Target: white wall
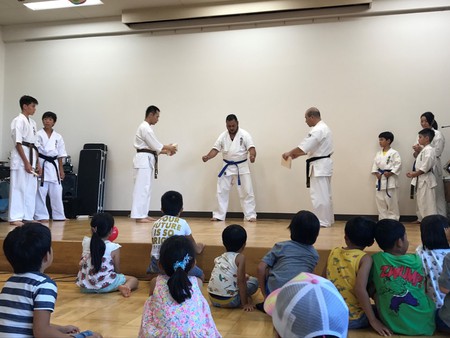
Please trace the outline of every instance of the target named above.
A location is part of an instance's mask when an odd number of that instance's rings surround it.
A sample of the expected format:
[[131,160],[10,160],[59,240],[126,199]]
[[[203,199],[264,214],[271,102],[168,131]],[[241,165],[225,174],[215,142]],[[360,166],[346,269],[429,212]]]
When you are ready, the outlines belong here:
[[[151,210],[160,209],[159,197],[167,190],[174,189],[184,193],[186,211],[209,211],[214,207],[216,178],[221,162],[219,158],[204,164],[200,159],[211,147],[219,133],[224,130],[226,114],[234,113],[239,117],[241,127],[251,132],[257,146],[257,162],[251,166],[259,212],[291,212],[311,208],[309,193],[305,187],[304,158],[296,160],[291,171],[280,166],[280,154],[296,146],[308,131],[303,115],[308,106],[317,106],[334,133],[335,143],[333,187],[336,214],[376,214],[373,192],[375,183],[370,173],[373,157],[378,148],[378,132],[389,130],[395,134],[394,147],[401,152],[404,165],[401,180],[401,214],[414,215],[414,202],[409,200],[409,181],[404,174],[412,165],[411,147],[420,128],[418,116],[427,109],[435,113],[439,124],[449,124],[450,52],[450,12],[441,12],[373,17],[291,26],[177,35],[153,36],[145,34],[29,42],[6,43],[5,110],[3,117],[1,159],[6,158],[10,147],[8,123],[19,112],[17,101],[22,94],[34,95],[41,102],[35,117],[38,123],[43,112],[51,110],[58,114],[57,130],[64,136],[69,153],[77,164],[80,149],[86,142],[103,142],[109,145],[106,210],[129,210],[131,206],[133,137],[148,105],[155,104],[161,109],[161,119],[154,129],[163,143],[178,142],[180,151],[175,157],[160,157],[160,174],[154,186]],[[235,193],[228,211],[241,211]],[[450,140],[450,128],[441,131]],[[442,162],[450,158],[448,146]]]

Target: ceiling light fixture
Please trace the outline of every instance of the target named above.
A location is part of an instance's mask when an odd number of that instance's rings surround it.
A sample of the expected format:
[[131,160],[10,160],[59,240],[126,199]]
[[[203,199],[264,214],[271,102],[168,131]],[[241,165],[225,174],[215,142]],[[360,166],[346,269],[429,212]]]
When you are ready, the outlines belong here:
[[100,0],[85,0],[84,2],[79,0],[53,0],[49,1],[34,2],[24,3],[25,6],[33,10],[44,10],[64,8],[89,6],[96,5],[100,5],[104,3]]

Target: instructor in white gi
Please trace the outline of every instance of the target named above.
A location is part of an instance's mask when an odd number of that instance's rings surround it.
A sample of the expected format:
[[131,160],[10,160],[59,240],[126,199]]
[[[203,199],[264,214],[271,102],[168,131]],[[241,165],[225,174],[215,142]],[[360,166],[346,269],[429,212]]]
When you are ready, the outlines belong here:
[[158,170],[157,162],[159,154],[167,154],[171,156],[176,153],[177,149],[175,144],[164,145],[158,141],[152,127],[159,121],[160,109],[152,105],[147,108],[144,121],[139,126],[135,135],[134,146],[137,152],[133,160],[134,170],[134,183],[133,198],[130,218],[136,219],[136,222],[143,223],[148,223],[155,220],[147,216],[150,204],[151,189],[153,178],[157,176]]
[[221,221],[225,220],[228,207],[229,198],[229,194],[232,184],[236,184],[245,220],[252,222],[256,221],[255,201],[248,161],[248,153],[250,162],[254,164],[256,157],[256,149],[250,134],[246,131],[240,128],[236,115],[231,114],[226,117],[226,126],[227,130],[221,134],[208,154],[202,157],[203,163],[215,157],[220,152],[222,152],[224,165],[218,176],[217,189],[218,209],[213,212],[212,221]]
[[334,215],[332,201],[331,182],[331,178],[333,170],[333,162],[331,158],[333,151],[333,147],[332,134],[329,128],[321,119],[320,111],[316,107],[311,107],[305,113],[305,121],[308,126],[312,128],[307,137],[302,140],[299,146],[281,155],[286,160],[290,157],[294,159],[300,156],[308,155],[306,175],[307,175],[307,187],[310,188],[310,194],[314,213],[319,219],[321,227],[330,227],[334,222]]

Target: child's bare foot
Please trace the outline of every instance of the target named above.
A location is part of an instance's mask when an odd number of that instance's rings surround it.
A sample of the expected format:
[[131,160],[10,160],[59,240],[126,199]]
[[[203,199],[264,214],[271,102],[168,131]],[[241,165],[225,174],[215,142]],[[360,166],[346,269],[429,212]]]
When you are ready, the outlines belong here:
[[21,221],[12,221],[11,220],[10,225],[16,226],[16,227],[24,225],[25,224]]
[[212,220],[210,221],[218,221],[216,222],[221,221],[222,221],[222,220],[214,217],[210,219]]
[[121,293],[123,297],[130,297],[131,293],[131,289],[126,285],[125,284],[118,286],[118,289]]

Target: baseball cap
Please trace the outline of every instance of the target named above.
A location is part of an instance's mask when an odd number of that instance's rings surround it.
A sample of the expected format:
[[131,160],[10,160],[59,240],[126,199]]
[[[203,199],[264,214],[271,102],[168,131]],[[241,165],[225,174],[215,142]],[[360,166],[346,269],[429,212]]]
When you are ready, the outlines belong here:
[[300,273],[282,287],[273,291],[267,298],[264,304],[264,308],[267,313],[272,316],[273,324],[279,335],[284,338],[292,338],[296,337],[309,338],[327,335],[342,338],[346,338],[348,331],[348,316],[349,310],[344,300],[332,282],[319,276],[309,273]]

